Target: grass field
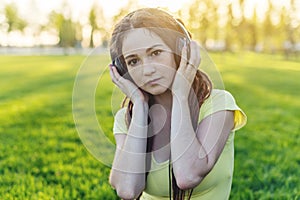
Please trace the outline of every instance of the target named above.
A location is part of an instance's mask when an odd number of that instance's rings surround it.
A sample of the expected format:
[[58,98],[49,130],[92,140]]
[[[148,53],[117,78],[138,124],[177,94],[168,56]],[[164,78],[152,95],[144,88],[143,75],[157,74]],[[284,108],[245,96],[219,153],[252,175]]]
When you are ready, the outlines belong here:
[[[109,167],[103,165],[87,151],[79,137],[74,124],[72,113],[72,91],[76,74],[85,56],[0,56],[0,199],[26,199],[30,200],[41,199],[118,199],[108,183]],[[222,75],[226,89],[234,95],[238,104],[246,113],[248,117],[248,124],[236,133],[235,144],[235,168],[231,198],[235,200],[242,199],[289,199],[296,200],[300,199],[300,110],[300,61],[285,61],[280,55],[265,55],[249,53],[234,54],[226,53],[224,54],[212,54],[213,59],[217,65]],[[111,111],[110,99],[113,86],[106,71],[101,82],[107,84],[98,88],[96,98],[96,111],[101,121],[103,131],[111,138],[111,134],[113,115]],[[107,57],[101,57],[99,65],[105,67],[108,62]]]

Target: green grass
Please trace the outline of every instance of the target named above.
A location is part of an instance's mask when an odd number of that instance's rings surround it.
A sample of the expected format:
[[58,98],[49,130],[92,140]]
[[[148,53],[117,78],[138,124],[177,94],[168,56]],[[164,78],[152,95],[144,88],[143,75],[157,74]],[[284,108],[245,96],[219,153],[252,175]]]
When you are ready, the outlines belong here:
[[0,199],[106,199],[116,199],[115,194],[108,183],[109,168],[103,165],[87,152],[77,134],[72,115],[72,93],[75,76],[84,57],[80,56],[70,57],[56,56],[50,57],[10,57],[0,56],[0,83],[1,87],[0,98]]
[[227,90],[231,91],[240,106],[248,114],[248,124],[244,128],[237,132],[235,142],[236,151],[235,169],[231,199],[300,199],[300,192],[299,188],[300,182],[300,153],[300,126],[299,122],[300,116],[300,95],[299,91],[300,85],[300,62],[290,61],[290,62],[283,60],[281,56],[275,55],[260,55],[249,53],[245,54],[234,55],[228,54],[215,56],[215,61],[218,65],[222,74]]
[[[72,114],[72,90],[77,71],[84,60],[85,56],[0,56],[0,199],[118,199],[108,183],[109,167],[105,166],[87,151],[77,133]],[[234,54],[227,53],[223,54],[211,54],[220,71],[226,87],[235,97],[238,104],[246,113],[248,117],[248,124],[236,133],[235,144],[235,168],[231,199],[300,199],[300,153],[300,127],[299,123],[300,115],[300,80],[300,61],[285,61],[280,55],[262,55],[250,53],[244,53]],[[113,116],[111,109],[110,100],[112,84],[106,70],[96,91],[96,111],[101,127],[108,137],[112,139],[111,133]],[[105,67],[109,61],[107,57],[101,57],[99,65]]]

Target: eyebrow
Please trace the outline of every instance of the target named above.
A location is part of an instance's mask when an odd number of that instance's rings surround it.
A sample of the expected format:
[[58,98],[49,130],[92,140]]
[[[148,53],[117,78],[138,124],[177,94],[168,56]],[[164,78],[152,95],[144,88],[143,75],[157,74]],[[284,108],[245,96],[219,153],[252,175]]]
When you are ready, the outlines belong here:
[[[163,45],[161,44],[156,44],[146,49],[146,53],[150,52],[151,51],[155,48],[160,46],[163,47]],[[131,55],[127,55],[125,58],[125,60],[132,57],[137,57],[137,54],[129,54]]]

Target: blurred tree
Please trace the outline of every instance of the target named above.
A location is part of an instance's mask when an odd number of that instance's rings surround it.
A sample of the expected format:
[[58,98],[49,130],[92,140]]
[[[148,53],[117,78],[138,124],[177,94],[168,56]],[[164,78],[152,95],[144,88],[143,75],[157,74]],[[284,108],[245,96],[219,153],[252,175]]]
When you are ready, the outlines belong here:
[[256,9],[254,9],[253,12],[252,19],[249,20],[248,25],[248,31],[247,29],[248,37],[248,41],[249,49],[253,51],[255,51],[258,43],[258,31],[257,14]]
[[190,30],[193,34],[194,39],[195,39],[199,40],[201,44],[205,47],[206,47],[208,36],[209,29],[211,24],[210,25],[209,13],[209,9],[207,0],[203,1],[194,0],[190,5],[188,13],[189,13],[188,24]]
[[90,45],[90,47],[94,47],[94,36],[93,38],[94,32],[97,28],[98,29],[96,18],[97,18],[96,13],[96,6],[93,6],[91,10],[90,9],[89,18],[89,22],[91,26],[90,41],[89,47]]
[[[295,46],[298,41],[299,44],[300,40],[300,31],[299,33],[300,27],[300,19],[298,13],[299,15],[300,9],[300,1],[294,0],[290,0],[290,3],[291,7],[288,13],[289,13],[288,18],[288,25],[287,30],[288,34],[288,38],[292,43]],[[298,51],[300,51],[299,48]]]
[[218,42],[220,39],[220,29],[219,20],[220,22],[218,11],[220,5],[221,7],[221,4],[214,3],[214,1],[208,1],[210,2],[209,7],[211,8],[210,10],[210,14],[209,16],[210,22],[214,22],[212,23],[211,24],[212,38],[215,44],[216,45],[217,45],[216,42]]
[[238,37],[239,45],[241,49],[245,49],[246,44],[244,43],[246,43],[246,39],[245,34],[247,33],[246,28],[247,30],[247,22],[245,18],[244,11],[244,0],[239,0],[238,3],[239,1],[239,6],[241,13],[240,20],[239,18],[239,23],[237,25],[236,29],[238,33],[237,35]]
[[76,42],[75,47],[80,47],[80,48],[82,47],[81,42],[83,38],[82,33],[82,26],[79,22],[75,22],[74,27],[75,25],[75,34]]
[[118,22],[125,16],[130,12],[138,8],[139,7],[138,4],[138,0],[128,0],[127,4],[125,6],[121,7],[119,11],[113,18],[113,24],[116,24]]
[[274,27],[272,23],[271,17],[273,10],[273,6],[271,1],[269,0],[268,1],[268,9],[266,13],[265,12],[265,17],[263,25],[264,43],[264,47],[265,51],[269,52],[273,52],[274,50],[273,42],[273,38],[272,38],[274,34],[271,33],[274,33]]
[[234,23],[234,27],[233,28],[237,39],[237,43],[239,47],[239,49],[244,50],[244,49],[249,50],[255,50],[256,45],[258,40],[257,23],[257,15],[255,9],[253,9],[252,18],[247,18],[245,15],[245,1],[243,0],[239,0],[238,2],[238,6],[240,10],[240,16],[236,17],[233,19]]
[[230,1],[227,5],[227,21],[225,29],[225,49],[226,51],[230,51],[234,50],[234,45],[235,39],[237,36],[235,29],[236,25],[235,24],[235,18],[233,14],[233,3],[231,2]]
[[290,26],[288,22],[288,12],[286,8],[287,7],[282,7],[280,11],[280,18],[278,24],[276,28],[277,28],[276,32],[278,32],[279,42],[280,43],[282,48],[281,49],[284,53],[287,59],[289,56],[289,52],[292,46],[292,44],[289,40],[288,38],[289,28]]
[[[257,50],[258,44],[263,44],[264,51],[271,52],[288,49],[288,53],[299,50],[300,34],[299,4],[300,0],[287,0],[286,5],[276,3],[275,0],[267,0],[269,6],[264,15],[263,19],[258,18],[255,8],[251,18],[245,16],[245,4],[246,0],[232,0],[225,3],[220,0],[191,0],[190,4],[186,6],[178,11],[180,17],[182,13],[187,17],[183,20],[193,35],[193,38],[199,41],[204,47],[208,48],[207,45],[215,47],[216,41],[224,40],[225,46],[225,50],[232,50],[236,48],[251,50]],[[139,8],[138,0],[128,0],[128,3],[122,7],[116,15],[109,19],[104,16],[103,8],[95,4],[91,9],[87,17],[88,21],[86,25],[91,28],[90,37],[90,41],[86,40],[91,48],[101,43],[103,46],[107,46],[112,28],[110,25],[115,24],[122,18],[131,11]],[[79,46],[82,39],[82,25],[78,22],[73,22],[70,17],[70,10],[66,9],[67,4],[66,1],[61,13],[54,11],[49,15],[50,26],[45,25],[41,26],[39,30],[36,29],[37,34],[41,31],[55,30],[55,33],[59,39],[58,45],[64,47]],[[4,23],[0,25],[3,30],[8,32],[15,31],[23,32],[26,27],[33,24],[29,24],[19,16],[17,8],[15,4],[11,3],[4,6],[3,14],[4,18]],[[256,6],[261,6],[258,2]]]
[[8,32],[12,32],[10,31],[18,30],[22,32],[24,32],[23,31],[27,25],[27,22],[20,17],[19,17],[17,8],[15,4],[7,4],[4,8],[4,12],[6,20],[6,22],[8,25],[7,33]]
[[75,46],[76,42],[75,24],[70,20],[72,19],[65,19],[62,23],[62,25],[60,29],[59,35],[60,41],[59,40],[59,45],[63,47],[71,47]]
[[63,14],[52,11],[50,15],[50,25],[55,28],[55,29],[58,33],[59,41],[58,45],[62,47],[72,47],[76,45],[76,24],[71,21],[73,20],[65,18]]
[[107,20],[104,15],[103,9],[101,6],[97,6],[96,3],[91,9],[89,15],[89,23],[91,27],[90,39],[90,43],[89,45],[90,47],[94,47],[95,46],[94,35],[95,37],[95,32],[99,33],[101,35],[101,39],[102,45],[106,47],[108,44],[110,28],[108,26]]
[[110,34],[112,30],[112,27],[108,24],[103,12],[103,8],[101,6],[101,9],[99,13],[98,28],[102,38],[101,37],[102,41],[102,46],[107,47],[109,42]]
[[295,0],[290,0],[289,2],[290,6],[290,9],[288,10],[284,8],[283,10],[282,19],[280,19],[286,23],[284,24],[286,37],[284,44],[284,49],[286,57],[286,58],[290,58],[291,54],[295,54],[297,57],[300,52],[300,21],[299,16],[297,19],[297,13],[299,13],[299,10],[300,6],[297,5],[298,2]]

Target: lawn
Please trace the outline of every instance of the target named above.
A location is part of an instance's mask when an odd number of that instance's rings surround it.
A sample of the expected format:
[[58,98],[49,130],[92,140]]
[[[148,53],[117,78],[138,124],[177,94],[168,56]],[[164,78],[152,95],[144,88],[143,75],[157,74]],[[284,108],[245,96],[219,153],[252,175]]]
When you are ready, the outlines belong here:
[[[72,109],[72,95],[75,78],[81,64],[85,60],[85,56],[0,56],[0,199],[32,199],[118,199],[108,183],[109,166],[98,161],[105,155],[99,154],[99,148],[91,153],[84,146],[90,144],[88,139],[83,142],[84,136],[79,134],[74,123]],[[235,144],[235,170],[233,180],[233,185],[230,199],[300,199],[300,153],[300,127],[299,123],[300,115],[300,60],[286,61],[279,55],[268,55],[249,53],[220,53],[211,54],[221,73],[226,89],[234,95],[238,104],[246,113],[248,117],[248,124],[236,133]],[[109,61],[107,56],[101,56],[98,63],[99,69],[95,74],[101,78],[96,89],[95,112],[101,129],[113,143],[112,134],[113,112],[117,107],[119,102],[111,102],[111,98],[113,86],[105,68]],[[108,163],[111,158],[104,157]],[[120,96],[115,92],[113,95]],[[80,110],[80,106],[75,109]],[[101,146],[101,150],[106,150]]]

